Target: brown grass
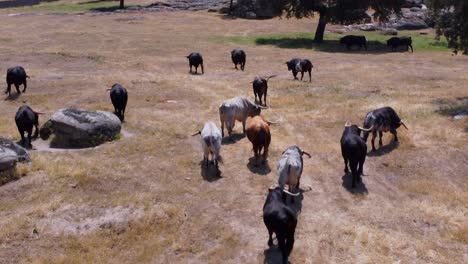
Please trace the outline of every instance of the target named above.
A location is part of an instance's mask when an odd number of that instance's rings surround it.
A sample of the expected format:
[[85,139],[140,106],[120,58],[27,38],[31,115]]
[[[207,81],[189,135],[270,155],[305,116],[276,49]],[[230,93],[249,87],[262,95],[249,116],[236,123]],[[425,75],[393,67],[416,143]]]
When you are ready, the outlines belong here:
[[[298,49],[282,49],[270,46],[243,46],[248,56],[245,72],[235,71],[227,52],[236,47],[225,39],[229,36],[310,31],[313,26],[309,20],[230,20],[205,12],[141,13],[98,15],[65,15],[1,16],[0,21],[11,42],[0,42],[0,69],[19,64],[23,65],[31,77],[29,90],[14,101],[3,101],[0,107],[0,135],[18,140],[13,114],[24,101],[34,109],[47,112],[41,123],[56,110],[65,107],[112,110],[107,89],[117,81],[129,89],[129,102],[124,129],[135,135],[88,150],[50,153],[33,151],[31,165],[19,166],[18,172],[22,177],[0,187],[0,263],[262,263],[265,259],[268,235],[260,215],[268,186],[277,182],[276,165],[281,152],[289,145],[297,144],[312,154],[312,159],[306,159],[302,185],[313,189],[305,193],[291,263],[463,263],[466,257],[467,171],[467,119],[456,121],[438,111],[442,106],[436,102],[451,102],[466,95],[468,58],[437,52],[382,54],[346,53],[329,53]],[[250,81],[257,75],[279,74],[269,82],[269,109],[264,112],[265,117],[278,123],[272,126],[269,166],[266,175],[256,174],[247,167],[249,157],[253,156],[250,143],[245,139],[230,145],[223,145],[222,178],[211,183],[202,179],[199,163],[202,157],[198,138],[190,137],[209,119],[218,123],[217,108],[222,100],[241,95],[253,98]],[[367,158],[363,179],[368,193],[352,194],[342,184],[343,168],[339,142],[345,120],[360,124],[367,111],[386,105],[394,107],[409,126],[409,130],[399,129],[400,146],[387,154]],[[309,57],[315,65],[312,83],[293,81],[283,62],[292,57]],[[189,75],[185,56],[193,50],[204,54],[206,75],[201,76]],[[117,19],[140,15],[144,19],[123,21]],[[384,144],[392,142],[391,135],[385,135]],[[235,132],[240,132],[241,125],[236,123]]]

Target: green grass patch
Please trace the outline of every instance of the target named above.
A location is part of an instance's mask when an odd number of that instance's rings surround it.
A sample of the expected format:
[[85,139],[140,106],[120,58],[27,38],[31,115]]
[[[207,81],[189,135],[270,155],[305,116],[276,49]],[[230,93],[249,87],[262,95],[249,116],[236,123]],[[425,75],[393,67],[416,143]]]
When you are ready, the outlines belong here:
[[[314,34],[316,33],[305,33],[274,34],[243,36],[235,36],[227,37],[227,41],[230,42],[242,45],[269,45],[281,48],[298,49],[309,49],[330,52],[348,52],[345,47],[339,43],[339,39],[345,35],[333,33],[326,33],[324,37],[324,42],[320,44],[313,42]],[[445,39],[435,40],[435,34],[422,35],[418,32],[410,31],[400,31],[398,36],[411,36],[413,40],[413,47],[416,52],[421,51],[450,51],[447,47],[447,43]],[[386,46],[386,41],[392,36],[383,35],[378,32],[351,32],[348,34],[365,35],[368,41],[368,52],[376,53],[383,52],[391,52],[390,48]],[[358,49],[358,47],[352,47],[352,52]],[[401,46],[399,50],[404,50]]]

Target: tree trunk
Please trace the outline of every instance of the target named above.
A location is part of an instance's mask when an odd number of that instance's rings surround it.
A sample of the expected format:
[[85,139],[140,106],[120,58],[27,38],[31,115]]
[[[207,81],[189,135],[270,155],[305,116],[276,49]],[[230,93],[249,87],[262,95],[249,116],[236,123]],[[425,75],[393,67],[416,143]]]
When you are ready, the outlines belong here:
[[230,3],[229,13],[231,16],[233,9],[233,0],[231,0]]
[[326,17],[324,13],[320,12],[319,23],[318,23],[315,35],[314,42],[321,43],[323,42],[324,35],[325,29],[327,22]]
[[120,0],[120,7],[118,8],[123,9],[124,9],[124,0]]

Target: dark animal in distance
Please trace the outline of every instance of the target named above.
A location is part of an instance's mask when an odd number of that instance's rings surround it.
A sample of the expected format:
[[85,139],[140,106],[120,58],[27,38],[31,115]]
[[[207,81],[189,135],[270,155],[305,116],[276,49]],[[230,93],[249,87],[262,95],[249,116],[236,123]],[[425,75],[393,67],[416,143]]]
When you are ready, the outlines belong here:
[[26,92],[27,86],[27,78],[30,78],[29,77],[23,67],[19,66],[8,68],[6,77],[7,87],[5,94],[9,93],[8,94],[9,97],[11,93],[11,84],[15,85],[16,90],[19,95],[22,92],[18,89],[20,85],[24,85],[23,92],[24,93]]
[[402,124],[406,129],[408,129],[405,123],[400,118],[393,108],[389,107],[384,107],[372,111],[367,114],[364,120],[363,128],[370,130],[364,132],[363,138],[366,143],[370,132],[372,132],[372,151],[376,151],[374,143],[378,131],[379,135],[379,145],[382,146],[382,140],[383,132],[387,132],[390,131],[394,136],[394,141],[398,143],[397,130]]
[[275,233],[277,238],[278,246],[282,254],[282,263],[287,264],[289,256],[293,248],[295,240],[295,231],[297,224],[297,215],[293,209],[285,204],[282,198],[283,191],[280,186],[274,189],[270,189],[263,208],[263,219],[269,234],[268,244],[271,248],[273,244],[272,234]]
[[[298,196],[300,191],[299,186],[302,173],[303,169],[303,160],[302,156],[305,154],[310,158],[311,156],[308,152],[302,151],[299,147],[294,145],[287,148],[283,153],[278,163],[278,175],[279,173],[278,183],[284,193],[283,196],[284,201],[286,202],[286,194],[293,196]],[[288,191],[284,189],[286,184],[290,187]],[[298,193],[292,193],[295,189]],[[292,201],[294,204],[294,199]]]
[[110,95],[111,101],[114,107],[114,112],[119,118],[123,123],[125,116],[125,111],[128,99],[128,95],[127,91],[124,87],[117,83],[115,84],[114,84],[110,90]]
[[234,63],[236,71],[238,69],[237,65],[239,64],[242,71],[244,71],[246,60],[246,54],[243,50],[235,49],[231,51],[231,58],[233,63]]
[[349,35],[340,38],[340,44],[345,45],[348,50],[352,49],[351,48],[351,46],[359,46],[359,48],[360,50],[363,46],[367,51],[367,40],[365,36]]
[[412,38],[410,37],[406,37],[402,36],[404,37],[393,37],[387,40],[387,46],[390,47],[391,47],[392,51],[396,51],[399,45],[400,46],[406,46],[406,51],[409,51],[409,48],[411,48],[411,52],[413,52],[412,42]]
[[192,66],[195,67],[195,74],[197,74],[198,68],[200,65],[201,67],[202,74],[204,74],[203,58],[201,54],[196,52],[192,52],[194,53],[190,53],[187,57],[189,59],[190,73],[192,73]]
[[268,86],[268,80],[271,78],[275,77],[277,75],[271,75],[273,76],[265,77],[255,77],[255,78],[252,83],[255,100],[257,103],[257,96],[259,97],[258,101],[262,106],[262,97],[264,97],[264,104],[266,107],[266,101]]
[[349,174],[348,163],[351,169],[352,175],[352,188],[355,188],[357,182],[361,182],[361,175],[363,175],[363,168],[367,152],[367,147],[366,143],[360,136],[361,131],[370,131],[370,129],[367,130],[351,124],[347,122],[344,129],[341,139],[341,148],[342,156],[344,160],[345,166],[344,172]]
[[311,83],[311,73],[313,66],[310,60],[306,59],[305,59],[294,58],[286,62],[288,69],[288,71],[292,71],[295,80],[297,80],[297,73],[301,71],[301,81],[303,80],[304,72],[308,72],[309,74],[309,80]]
[[[23,104],[18,110],[15,116],[15,121],[19,132],[21,136],[21,144],[24,146],[31,147],[32,138],[37,138],[39,133],[38,124],[38,115],[43,113],[36,112],[32,110],[29,106]],[[28,135],[28,141],[26,146],[26,140],[24,134],[26,131]],[[35,126],[35,131],[34,136],[32,132]]]
[[253,149],[256,161],[259,159],[261,152],[263,148],[263,156],[262,154],[263,159],[262,163],[266,163],[268,156],[268,151],[271,140],[270,130],[269,125],[272,123],[265,120],[262,116],[258,115],[253,117],[248,121],[246,132],[247,137],[252,144]]
[[266,108],[253,103],[244,97],[236,97],[231,99],[226,100],[220,105],[219,109],[219,113],[221,125],[221,129],[222,137],[224,137],[224,126],[226,125],[229,136],[231,136],[234,125],[236,120],[242,122],[243,128],[243,132],[245,135],[246,121],[248,117],[252,117],[260,114],[262,108]]

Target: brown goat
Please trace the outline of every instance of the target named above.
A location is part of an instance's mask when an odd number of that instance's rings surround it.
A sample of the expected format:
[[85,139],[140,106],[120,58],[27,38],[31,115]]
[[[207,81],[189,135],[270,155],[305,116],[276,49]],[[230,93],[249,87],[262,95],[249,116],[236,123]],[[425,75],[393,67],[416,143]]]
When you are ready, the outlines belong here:
[[255,157],[256,161],[257,161],[263,148],[263,159],[262,163],[266,162],[268,155],[268,149],[270,144],[271,138],[270,130],[269,125],[270,122],[266,121],[262,116],[255,116],[249,120],[246,131],[247,137],[252,144]]

